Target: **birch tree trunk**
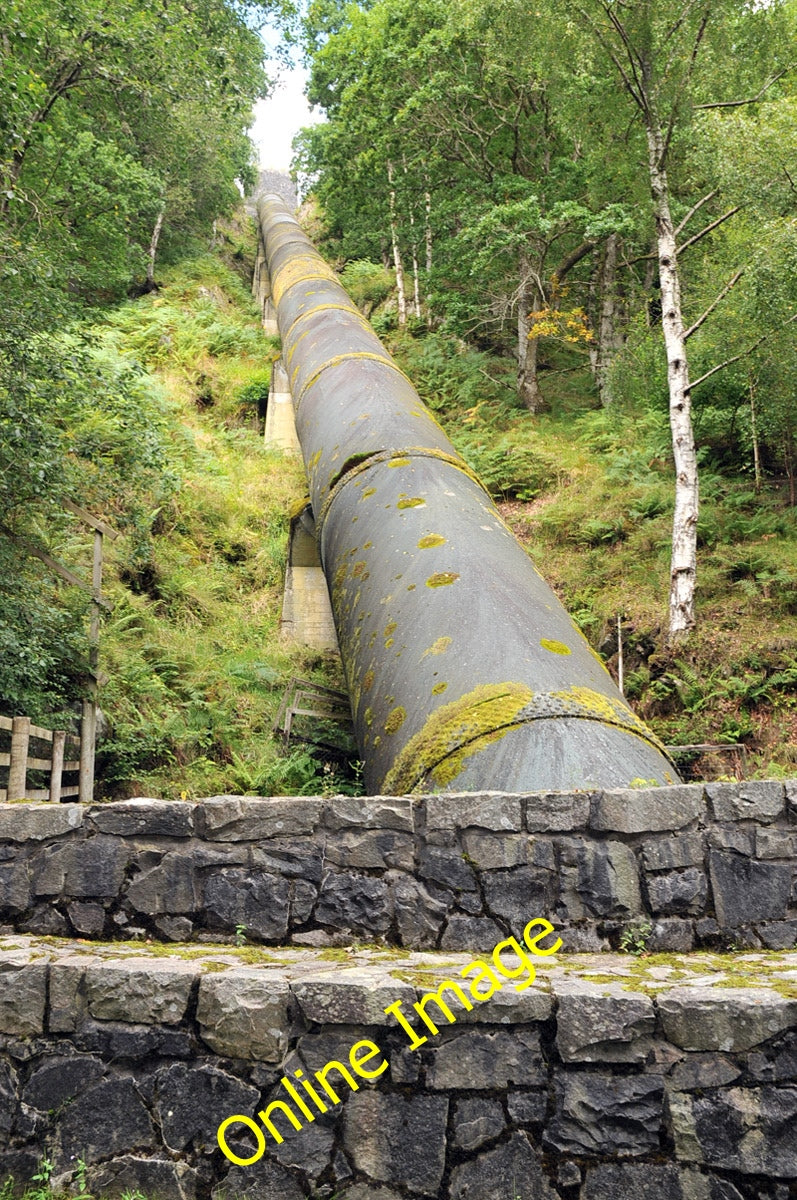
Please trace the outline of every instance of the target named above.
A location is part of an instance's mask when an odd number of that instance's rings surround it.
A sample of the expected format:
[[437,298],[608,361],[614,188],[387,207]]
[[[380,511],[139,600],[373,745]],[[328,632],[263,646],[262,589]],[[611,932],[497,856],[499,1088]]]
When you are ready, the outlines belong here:
[[425,192],[425,230],[426,270],[429,274],[432,269],[432,252],[433,244],[432,239],[431,216],[431,195],[429,191]]
[[146,280],[146,292],[154,291],[156,286],[154,276],[156,258],[158,245],[164,219],[165,207],[163,203],[159,210],[153,230],[149,247]]
[[595,366],[595,375],[601,403],[605,407],[609,406],[613,399],[611,392],[609,377],[613,358],[621,343],[618,335],[616,318],[617,304],[616,278],[619,235],[612,233],[607,240],[601,266],[600,283],[600,315],[598,327],[598,342]]
[[387,164],[389,185],[390,223],[393,258],[396,277],[398,312],[398,323],[400,327],[405,326],[407,321],[407,309],[404,272],[399,243],[396,216],[396,196],[393,184],[393,165],[389,160]]
[[758,438],[756,405],[755,402],[755,381],[751,378],[749,384],[749,393],[752,446],[753,451],[755,491],[757,493],[761,492],[762,478],[759,441]]
[[671,574],[667,644],[671,646],[684,639],[695,625],[694,598],[696,579],[696,547],[699,504],[697,463],[691,416],[691,402],[674,228],[670,209],[667,174],[664,165],[666,149],[661,127],[652,120],[646,123],[649,158],[649,170],[656,228],[662,311],[662,324],[668,368],[669,411],[676,479],[671,561]]
[[545,400],[538,383],[537,366],[538,338],[529,338],[530,329],[529,314],[535,301],[538,297],[538,291],[527,254],[523,251],[520,255],[519,266],[519,281],[517,307],[517,393],[519,398],[530,413],[535,415],[545,408]]

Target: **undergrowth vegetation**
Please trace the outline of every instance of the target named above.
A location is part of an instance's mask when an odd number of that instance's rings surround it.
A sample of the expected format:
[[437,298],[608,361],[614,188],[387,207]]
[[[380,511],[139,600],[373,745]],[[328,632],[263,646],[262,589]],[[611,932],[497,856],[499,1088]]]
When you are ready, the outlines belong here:
[[[271,729],[286,685],[293,675],[334,686],[340,681],[336,657],[291,647],[280,638],[279,627],[290,508],[306,493],[302,468],[296,459],[264,448],[258,410],[268,393],[271,364],[279,352],[276,340],[265,337],[246,285],[242,238],[227,245],[228,259],[208,254],[167,270],[157,291],[115,309],[94,331],[94,354],[103,369],[132,372],[138,383],[130,431],[140,463],[142,439],[148,439],[151,470],[128,471],[120,461],[128,453],[123,430],[109,428],[101,406],[80,426],[79,437],[107,444],[109,459],[85,499],[123,534],[107,548],[105,591],[113,607],[102,628],[100,702],[106,725],[98,752],[98,796],[144,794],[175,798],[218,793],[301,794],[352,787],[332,763],[302,745],[286,752]],[[75,529],[63,555],[78,567],[89,542]]]

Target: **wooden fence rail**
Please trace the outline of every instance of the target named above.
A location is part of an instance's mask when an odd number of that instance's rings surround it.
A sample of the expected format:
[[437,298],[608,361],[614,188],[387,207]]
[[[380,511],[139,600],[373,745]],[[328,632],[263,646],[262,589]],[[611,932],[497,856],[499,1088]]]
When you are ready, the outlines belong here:
[[[0,768],[8,768],[7,787],[0,789],[0,800],[17,801],[26,799],[59,802],[64,798],[76,796],[90,799],[93,783],[91,776],[87,777],[80,753],[81,739],[62,730],[53,731],[32,724],[29,718],[22,716],[11,718],[0,716],[0,730],[10,734],[10,753],[0,753]],[[28,789],[27,784],[28,771],[49,771],[50,782],[48,789]],[[30,740],[38,740],[49,744],[51,748],[45,758],[30,755]],[[63,787],[63,774],[80,773],[78,785]],[[77,747],[79,758],[65,760],[67,744]]]

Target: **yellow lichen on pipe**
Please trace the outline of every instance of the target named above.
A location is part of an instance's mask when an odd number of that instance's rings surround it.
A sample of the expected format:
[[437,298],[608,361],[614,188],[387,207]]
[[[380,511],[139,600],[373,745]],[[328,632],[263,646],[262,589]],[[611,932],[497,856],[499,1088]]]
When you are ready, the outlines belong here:
[[409,793],[424,775],[431,773],[439,786],[444,787],[457,776],[466,757],[482,747],[485,737],[495,740],[515,724],[519,713],[533,701],[533,693],[525,684],[512,682],[490,685],[480,685],[457,699],[436,709],[428,718],[423,726],[403,747],[384,780],[385,794]]

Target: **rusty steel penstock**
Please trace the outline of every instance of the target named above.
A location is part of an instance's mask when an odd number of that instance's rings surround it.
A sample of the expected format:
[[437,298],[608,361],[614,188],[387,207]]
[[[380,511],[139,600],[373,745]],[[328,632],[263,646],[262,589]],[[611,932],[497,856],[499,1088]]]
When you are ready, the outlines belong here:
[[503,521],[490,498],[279,197],[267,196],[259,202],[259,221],[318,535],[321,561],[327,579],[367,790],[371,793],[491,789],[509,792],[664,784],[679,778],[661,743],[633,713],[603,665]]

